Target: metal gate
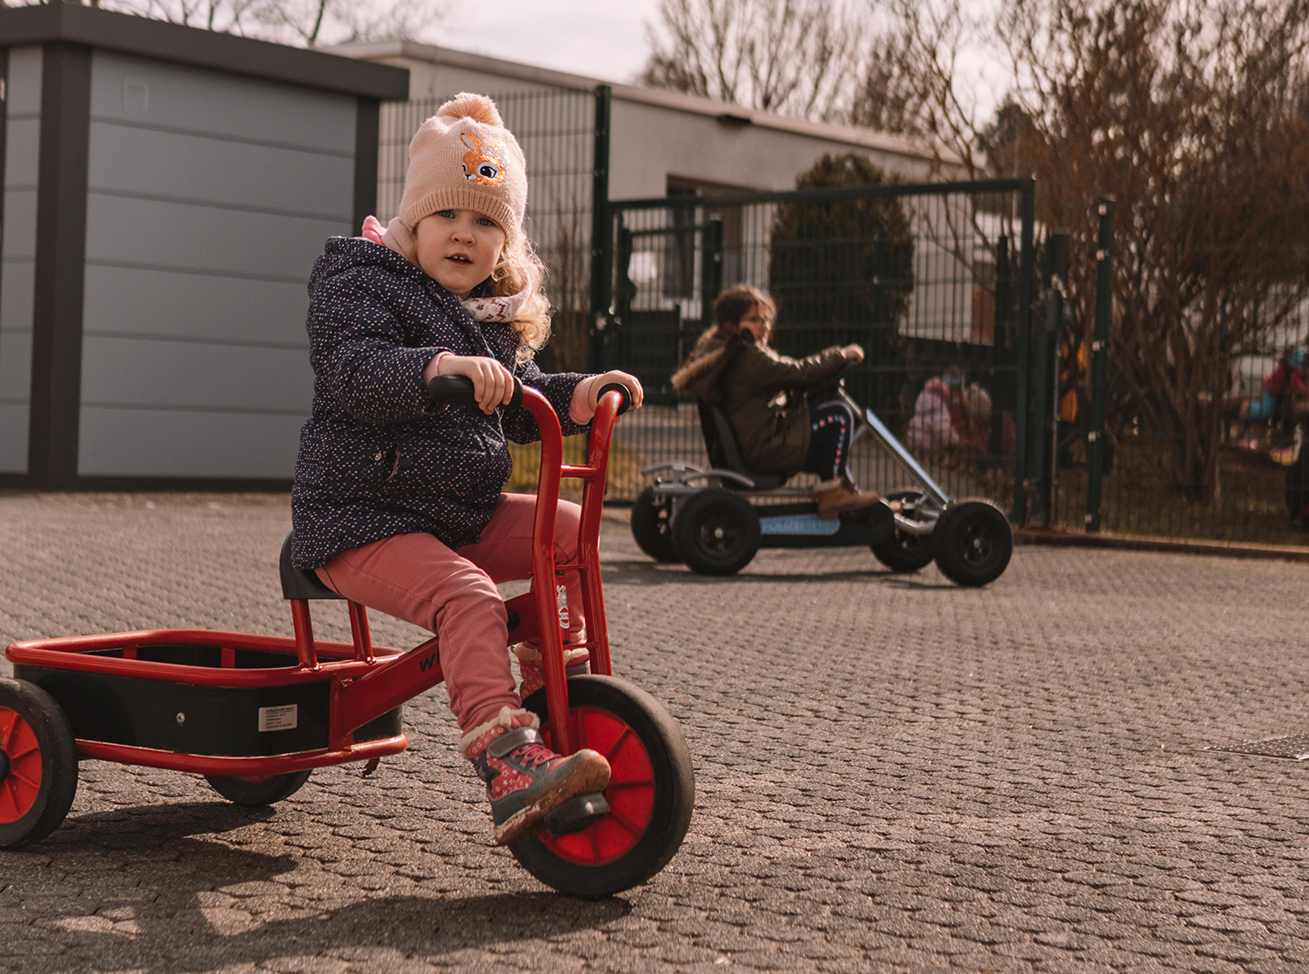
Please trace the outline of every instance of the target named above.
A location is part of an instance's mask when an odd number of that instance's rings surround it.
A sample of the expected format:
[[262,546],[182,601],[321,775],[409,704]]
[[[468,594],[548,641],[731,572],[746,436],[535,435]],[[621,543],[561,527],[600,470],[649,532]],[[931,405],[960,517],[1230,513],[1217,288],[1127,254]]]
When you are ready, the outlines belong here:
[[[625,419],[617,434],[610,499],[631,500],[641,487],[640,467],[669,460],[706,461],[694,402],[679,402],[669,380],[702,331],[712,325],[712,300],[726,284],[748,283],[766,289],[780,305],[775,344],[785,354],[801,357],[833,344],[860,343],[868,358],[845,376],[846,386],[862,405],[872,408],[953,496],[985,495],[1009,507],[1018,522],[1029,513],[1027,459],[1045,418],[1029,416],[1028,361],[1032,349],[1033,225],[1034,183],[1027,178],[954,183],[906,184],[709,197],[688,196],[610,202],[607,234],[597,236],[597,265],[611,270],[595,282],[593,369],[622,368],[639,376],[647,390],[647,408]],[[889,492],[902,476],[886,452],[860,443],[851,468],[863,487]]]

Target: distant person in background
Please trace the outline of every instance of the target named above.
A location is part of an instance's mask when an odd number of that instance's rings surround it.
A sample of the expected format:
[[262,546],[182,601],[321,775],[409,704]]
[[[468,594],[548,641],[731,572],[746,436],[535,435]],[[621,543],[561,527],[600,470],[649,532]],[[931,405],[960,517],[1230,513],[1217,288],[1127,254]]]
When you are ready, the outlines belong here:
[[964,392],[966,430],[960,434],[961,443],[971,455],[984,455],[989,452],[991,419],[993,408],[991,396],[979,383],[971,382]]
[[906,436],[906,444],[911,452],[927,456],[941,455],[958,447],[969,433],[968,406],[963,385],[964,373],[958,366],[950,366],[942,374],[927,381],[915,401],[914,414],[910,421]]
[[1286,440],[1290,437],[1296,421],[1302,418],[1309,406],[1309,353],[1304,347],[1289,352],[1280,359],[1273,372],[1263,380],[1261,396],[1246,405],[1242,418],[1245,423],[1271,423],[1274,427],[1274,438],[1269,453],[1271,458],[1284,465],[1291,465],[1298,457],[1298,450]]

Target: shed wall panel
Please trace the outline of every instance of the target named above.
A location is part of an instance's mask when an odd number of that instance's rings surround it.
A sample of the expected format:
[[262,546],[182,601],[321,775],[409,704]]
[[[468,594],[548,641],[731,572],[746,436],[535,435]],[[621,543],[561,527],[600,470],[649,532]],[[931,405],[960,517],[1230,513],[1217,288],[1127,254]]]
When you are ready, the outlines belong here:
[[104,406],[148,406],[162,409],[235,411],[245,413],[286,413],[306,418],[313,395],[313,375],[306,352],[298,349],[276,349],[86,335],[84,339],[84,358],[97,364],[93,370],[82,372],[82,401],[85,408]]
[[39,141],[40,117],[26,116],[10,116],[7,124],[5,154],[5,187],[12,190],[23,189],[35,190],[38,182],[39,160]]
[[352,214],[353,159],[339,155],[230,141],[223,138],[144,129],[132,125],[92,121],[90,130],[89,189],[92,193],[120,194],[214,204],[245,210],[295,214],[349,222]]
[[0,402],[15,405],[25,405],[30,401],[32,341],[32,331],[11,332],[0,329],[0,391]]
[[26,473],[28,466],[33,325],[34,260],[36,241],[36,214],[43,60],[40,46],[10,48],[6,80],[3,245],[0,249],[0,473]]
[[11,403],[0,400],[0,473],[25,473],[28,466],[28,432],[30,421],[30,407],[25,403]]
[[37,191],[35,186],[13,189],[6,188],[4,203],[4,234],[2,255],[4,260],[17,260],[31,262],[35,259],[36,237]]
[[306,282],[315,259],[321,254],[327,237],[350,232],[347,222],[302,218],[181,203],[91,194],[88,194],[86,263],[195,272],[291,282]]
[[350,232],[354,190],[355,98],[96,50],[93,56],[79,458],[80,476],[290,478],[301,424],[311,410],[313,380],[304,325],[308,301],[304,285],[327,237]]
[[232,140],[334,152],[350,159],[354,158],[356,98],[220,72],[97,50],[94,54],[91,111],[92,121],[114,121],[165,130],[226,137]]
[[291,480],[302,417],[163,410],[85,407],[81,412],[81,433],[79,449],[79,474],[85,476],[277,478]]
[[41,109],[41,92],[43,55],[42,48],[36,45],[9,49],[8,81],[6,96],[7,115],[11,118],[26,115],[39,116]]
[[256,346],[295,348],[307,357],[306,319],[308,300],[305,283],[255,280],[176,272],[88,265],[85,280],[84,334],[100,336],[149,337]]

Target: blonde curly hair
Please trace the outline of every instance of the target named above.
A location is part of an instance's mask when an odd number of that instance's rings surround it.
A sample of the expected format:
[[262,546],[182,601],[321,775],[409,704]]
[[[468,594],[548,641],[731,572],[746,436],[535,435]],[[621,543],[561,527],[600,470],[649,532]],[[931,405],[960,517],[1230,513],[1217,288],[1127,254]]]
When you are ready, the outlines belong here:
[[551,304],[544,290],[544,281],[548,271],[523,232],[508,235],[500,256],[489,278],[491,294],[498,297],[512,296],[527,290],[528,294],[511,326],[521,341],[517,354],[519,362],[530,360],[548,341],[551,329]]

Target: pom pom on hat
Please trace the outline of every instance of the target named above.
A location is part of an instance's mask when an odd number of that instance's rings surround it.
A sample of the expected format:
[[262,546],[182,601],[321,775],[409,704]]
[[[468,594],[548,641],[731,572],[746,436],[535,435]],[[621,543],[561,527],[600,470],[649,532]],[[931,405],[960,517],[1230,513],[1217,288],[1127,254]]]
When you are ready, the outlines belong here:
[[426,120],[411,141],[407,174],[399,214],[400,221],[411,230],[424,218],[442,209],[470,209],[486,215],[500,225],[510,240],[520,234],[527,196],[525,161],[520,146],[506,127],[493,101],[479,94],[462,93],[441,106],[436,115]]
[[469,93],[461,93],[451,100],[446,102],[439,108],[436,116],[449,122],[461,118],[467,118],[484,125],[503,127],[504,123],[493,101],[486,96]]

